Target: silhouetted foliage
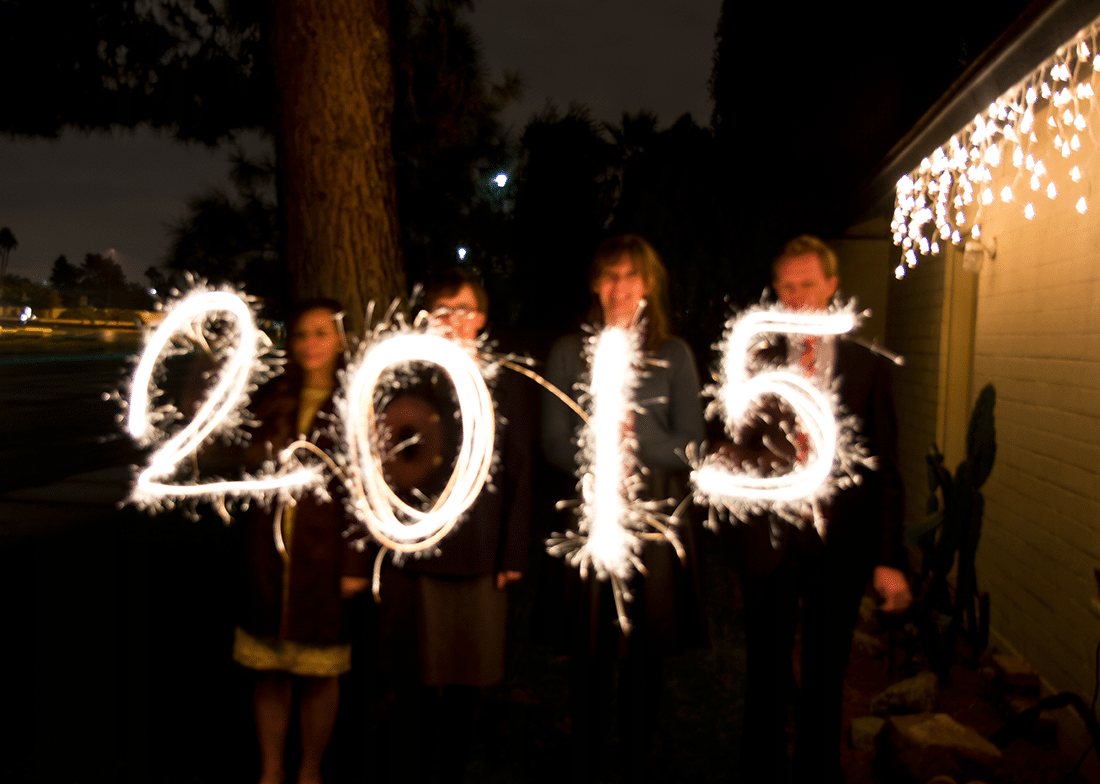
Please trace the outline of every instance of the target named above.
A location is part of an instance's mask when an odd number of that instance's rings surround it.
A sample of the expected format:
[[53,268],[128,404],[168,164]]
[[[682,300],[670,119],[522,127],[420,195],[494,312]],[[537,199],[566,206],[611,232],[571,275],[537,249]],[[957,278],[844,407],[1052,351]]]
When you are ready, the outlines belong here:
[[61,306],[61,298],[57,291],[51,287],[16,275],[5,275],[2,282],[0,300],[0,304],[12,306],[30,306],[34,312]]
[[610,228],[613,233],[636,232],[645,235],[658,250],[669,270],[669,303],[676,332],[691,342],[703,356],[717,337],[733,306],[741,307],[758,299],[767,277],[758,259],[744,256],[726,243],[730,228],[737,216],[728,214],[722,195],[724,186],[713,170],[718,147],[710,130],[697,125],[688,114],[663,131],[657,131],[654,116],[641,112],[634,115],[624,114],[620,126],[607,126],[618,153],[619,195]]
[[[1028,0],[931,0],[920,5],[919,14],[903,4],[861,3],[829,4],[818,3],[764,4],[754,7],[751,22],[740,5],[725,0],[719,21],[711,88],[714,104],[713,123],[721,149],[722,178],[730,185],[733,208],[752,215],[753,232],[766,256],[783,240],[805,231],[833,237],[857,216],[849,215],[850,203],[888,151],[964,70],[1028,5]],[[923,34],[921,20],[946,20]],[[872,28],[866,22],[869,14],[876,19]]]
[[[408,279],[414,282],[429,278],[433,271],[454,265],[458,245],[470,247],[469,263],[488,273],[502,267],[497,212],[490,208],[487,178],[505,163],[507,152],[496,117],[500,108],[517,93],[517,79],[509,77],[502,86],[487,83],[472,33],[458,12],[469,3],[453,0],[425,2],[390,0],[396,94],[393,144],[402,235]],[[280,231],[274,189],[275,165],[238,156],[231,176],[234,193],[214,189],[191,200],[187,217],[173,227],[174,240],[167,264],[171,269],[192,271],[212,281],[234,281],[268,302],[269,315],[278,316],[278,306],[289,300],[290,283],[280,252]]]
[[508,153],[497,117],[499,110],[519,94],[518,76],[506,75],[503,84],[492,84],[485,78],[481,55],[472,30],[459,12],[472,4],[462,0],[435,0],[428,2],[390,0],[396,95],[393,123],[394,153],[406,272],[410,283],[420,282],[456,264],[459,245],[468,249],[467,263],[489,274],[499,263],[499,253],[493,249],[498,213],[484,210],[492,196],[487,180],[507,164]]
[[272,163],[251,160],[239,153],[234,160],[230,178],[235,190],[233,195],[216,188],[189,201],[189,215],[171,228],[173,240],[166,264],[170,270],[191,272],[213,283],[230,283],[242,286],[250,294],[263,300],[264,315],[270,318],[285,318],[291,297],[290,273],[279,251],[279,225],[274,193],[275,170]]
[[[393,84],[388,52],[388,18],[385,0],[365,0],[346,6],[337,20],[323,0],[225,0],[165,0],[155,3],[106,0],[72,3],[49,0],[6,0],[0,4],[0,65],[6,74],[20,73],[6,93],[0,129],[13,133],[56,137],[62,128],[101,129],[142,124],[171,130],[178,138],[212,144],[242,129],[265,129],[275,135],[284,216],[278,237],[289,246],[287,257],[299,296],[339,295],[348,303],[353,327],[368,295],[386,298],[404,288],[398,241],[389,128]],[[327,195],[330,203],[322,211],[314,202]]]
[[273,93],[269,53],[261,34],[261,23],[267,4],[251,0],[231,0],[215,4],[205,0],[166,0],[148,5],[120,0],[91,0],[75,3],[58,0],[6,0],[0,4],[0,70],[21,76],[8,82],[0,129],[15,134],[56,137],[65,126],[89,130],[144,124],[172,130],[179,138],[211,144],[240,128],[271,128]]
[[521,140],[521,160],[517,180],[514,216],[515,257],[514,290],[525,294],[522,323],[557,335],[575,326],[588,308],[587,271],[592,254],[608,230],[616,194],[616,182],[614,178],[615,150],[583,106],[572,106],[563,116],[552,106],[529,121]]
[[71,306],[79,304],[79,289],[81,276],[78,268],[70,263],[65,255],[61,255],[54,262],[49,280],[52,287],[58,292],[62,299],[62,305]]
[[[997,450],[994,414],[996,394],[993,384],[987,384],[979,393],[968,426],[966,456],[958,465],[953,476],[943,462],[944,458],[936,445],[932,445],[927,456],[929,485],[928,514],[923,524],[908,533],[918,545],[922,556],[918,582],[919,596],[913,610],[931,667],[944,679],[948,678],[958,636],[962,634],[969,644],[971,666],[975,668],[988,642],[989,626],[989,596],[977,589],[976,554],[982,527],[985,500],[980,490],[992,470]],[[956,569],[954,592],[949,588],[948,577]]]
[[55,260],[49,281],[61,300],[60,304],[66,307],[75,307],[83,305],[94,308],[131,309],[149,309],[153,302],[145,288],[138,284],[127,281],[121,266],[114,258],[112,252],[105,254],[86,254],[84,261],[80,267],[73,266],[64,255]]

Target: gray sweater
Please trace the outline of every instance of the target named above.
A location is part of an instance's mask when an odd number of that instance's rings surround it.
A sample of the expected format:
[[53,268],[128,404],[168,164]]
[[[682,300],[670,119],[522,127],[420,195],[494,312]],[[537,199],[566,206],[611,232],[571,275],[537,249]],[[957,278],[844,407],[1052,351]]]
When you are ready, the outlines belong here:
[[[646,468],[658,471],[686,471],[688,467],[682,455],[688,443],[701,441],[705,437],[698,375],[691,351],[682,340],[670,336],[651,356],[668,364],[664,367],[650,365],[635,396],[644,413],[636,414],[634,426],[639,446],[637,457]],[[548,391],[544,396],[542,412],[542,445],[548,461],[570,475],[577,472],[577,432],[582,423],[579,417]],[[586,374],[583,358],[584,333],[574,333],[558,339],[552,347],[547,363],[546,378],[576,402],[581,394],[576,385]]]

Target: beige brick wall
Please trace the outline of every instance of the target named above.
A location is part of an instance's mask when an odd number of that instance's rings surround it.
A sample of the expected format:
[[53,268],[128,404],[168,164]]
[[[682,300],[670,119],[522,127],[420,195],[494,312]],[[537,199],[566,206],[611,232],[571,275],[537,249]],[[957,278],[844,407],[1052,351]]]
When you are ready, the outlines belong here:
[[[899,429],[899,461],[906,493],[906,525],[912,525],[924,519],[928,485],[925,460],[930,444],[938,441],[937,424],[941,370],[940,354],[945,288],[944,266],[937,260],[930,260],[910,270],[902,281],[892,280],[888,288],[889,317],[887,321],[885,346],[905,357],[905,364],[895,369],[894,377]],[[896,252],[889,270],[896,266],[900,254]]]
[[996,417],[999,451],[993,473],[985,487],[986,513],[978,561],[979,587],[990,592],[992,625],[996,634],[1022,653],[1057,690],[1071,690],[1089,696],[1093,687],[1093,656],[1100,634],[1100,620],[1090,607],[1097,590],[1093,569],[1100,567],[1100,223],[1094,215],[1079,216],[1071,199],[1043,200],[1036,220],[1027,222],[1016,205],[1003,206],[983,218],[983,234],[997,240],[997,258],[980,273],[975,334],[973,390],[991,381],[998,390]]

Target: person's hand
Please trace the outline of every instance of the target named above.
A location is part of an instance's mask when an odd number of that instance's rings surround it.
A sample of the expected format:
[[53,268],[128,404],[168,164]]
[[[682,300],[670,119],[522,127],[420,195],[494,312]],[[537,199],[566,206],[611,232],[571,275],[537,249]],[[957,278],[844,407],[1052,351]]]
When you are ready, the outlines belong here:
[[509,585],[519,581],[522,577],[522,573],[518,571],[502,571],[497,573],[496,578],[496,588],[501,591],[505,590]]
[[342,599],[348,599],[367,590],[370,585],[370,579],[365,577],[361,577],[341,576],[341,589],[340,591]]
[[912,598],[908,582],[903,572],[895,568],[887,566],[878,566],[874,568],[873,583],[875,589],[882,601],[881,611],[891,614],[899,614],[905,611],[911,605]]

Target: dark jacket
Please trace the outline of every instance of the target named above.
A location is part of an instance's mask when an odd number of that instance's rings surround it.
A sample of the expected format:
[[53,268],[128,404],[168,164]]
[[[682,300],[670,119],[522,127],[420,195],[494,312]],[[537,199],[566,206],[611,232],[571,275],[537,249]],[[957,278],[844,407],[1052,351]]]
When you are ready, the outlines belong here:
[[[874,566],[882,565],[905,569],[907,561],[902,542],[902,484],[897,463],[897,426],[893,400],[890,362],[856,343],[841,339],[836,341],[836,355],[833,376],[836,380],[839,400],[845,411],[859,417],[859,434],[876,460],[876,469],[859,468],[859,482],[838,491],[831,502],[821,509],[827,521],[825,546],[849,559],[852,568],[869,573]],[[808,530],[800,531],[786,521],[778,524],[779,540],[773,547],[768,528],[773,521],[771,515],[760,515],[734,526],[733,537],[741,566],[752,576],[764,576],[774,570],[792,541],[813,536]],[[785,441],[778,431],[780,418],[792,419],[789,415],[777,415],[769,427],[758,427],[754,433],[748,433],[742,446],[744,457],[752,459],[753,446],[768,432],[772,444]],[[763,360],[777,364],[786,364],[787,343],[780,340],[761,353]]]
[[[369,574],[369,556],[354,549],[343,535],[351,522],[345,507],[346,492],[342,481],[328,474],[328,500],[323,500],[316,491],[306,490],[298,499],[291,538],[286,544],[290,556],[288,569],[275,545],[274,533],[275,505],[254,504],[243,517],[246,581],[240,608],[240,625],[254,636],[291,640],[309,644],[330,644],[346,641],[340,589],[341,576],[364,576]],[[284,378],[277,379],[259,394],[253,412],[258,424],[246,454],[246,469],[255,471],[261,463],[297,438],[299,390]],[[312,425],[318,447],[330,454],[335,446],[327,430],[334,407],[331,397],[321,407]],[[304,462],[309,460],[307,453],[300,453]],[[284,595],[284,574],[288,582]]]
[[[531,454],[534,431],[533,412],[526,385],[530,383],[512,371],[501,369],[491,391],[497,415],[495,438],[495,447],[498,458],[487,482],[465,516],[438,545],[438,554],[408,560],[405,567],[419,573],[451,577],[475,577],[492,575],[502,571],[525,571],[527,563],[531,496]],[[433,382],[425,381],[410,393],[422,396],[447,419],[446,426],[452,435],[444,440],[452,445],[458,442],[457,432],[463,424],[455,417],[456,406],[445,390],[448,384],[437,379]],[[442,465],[433,478],[436,490],[445,483],[451,471],[451,465]]]

